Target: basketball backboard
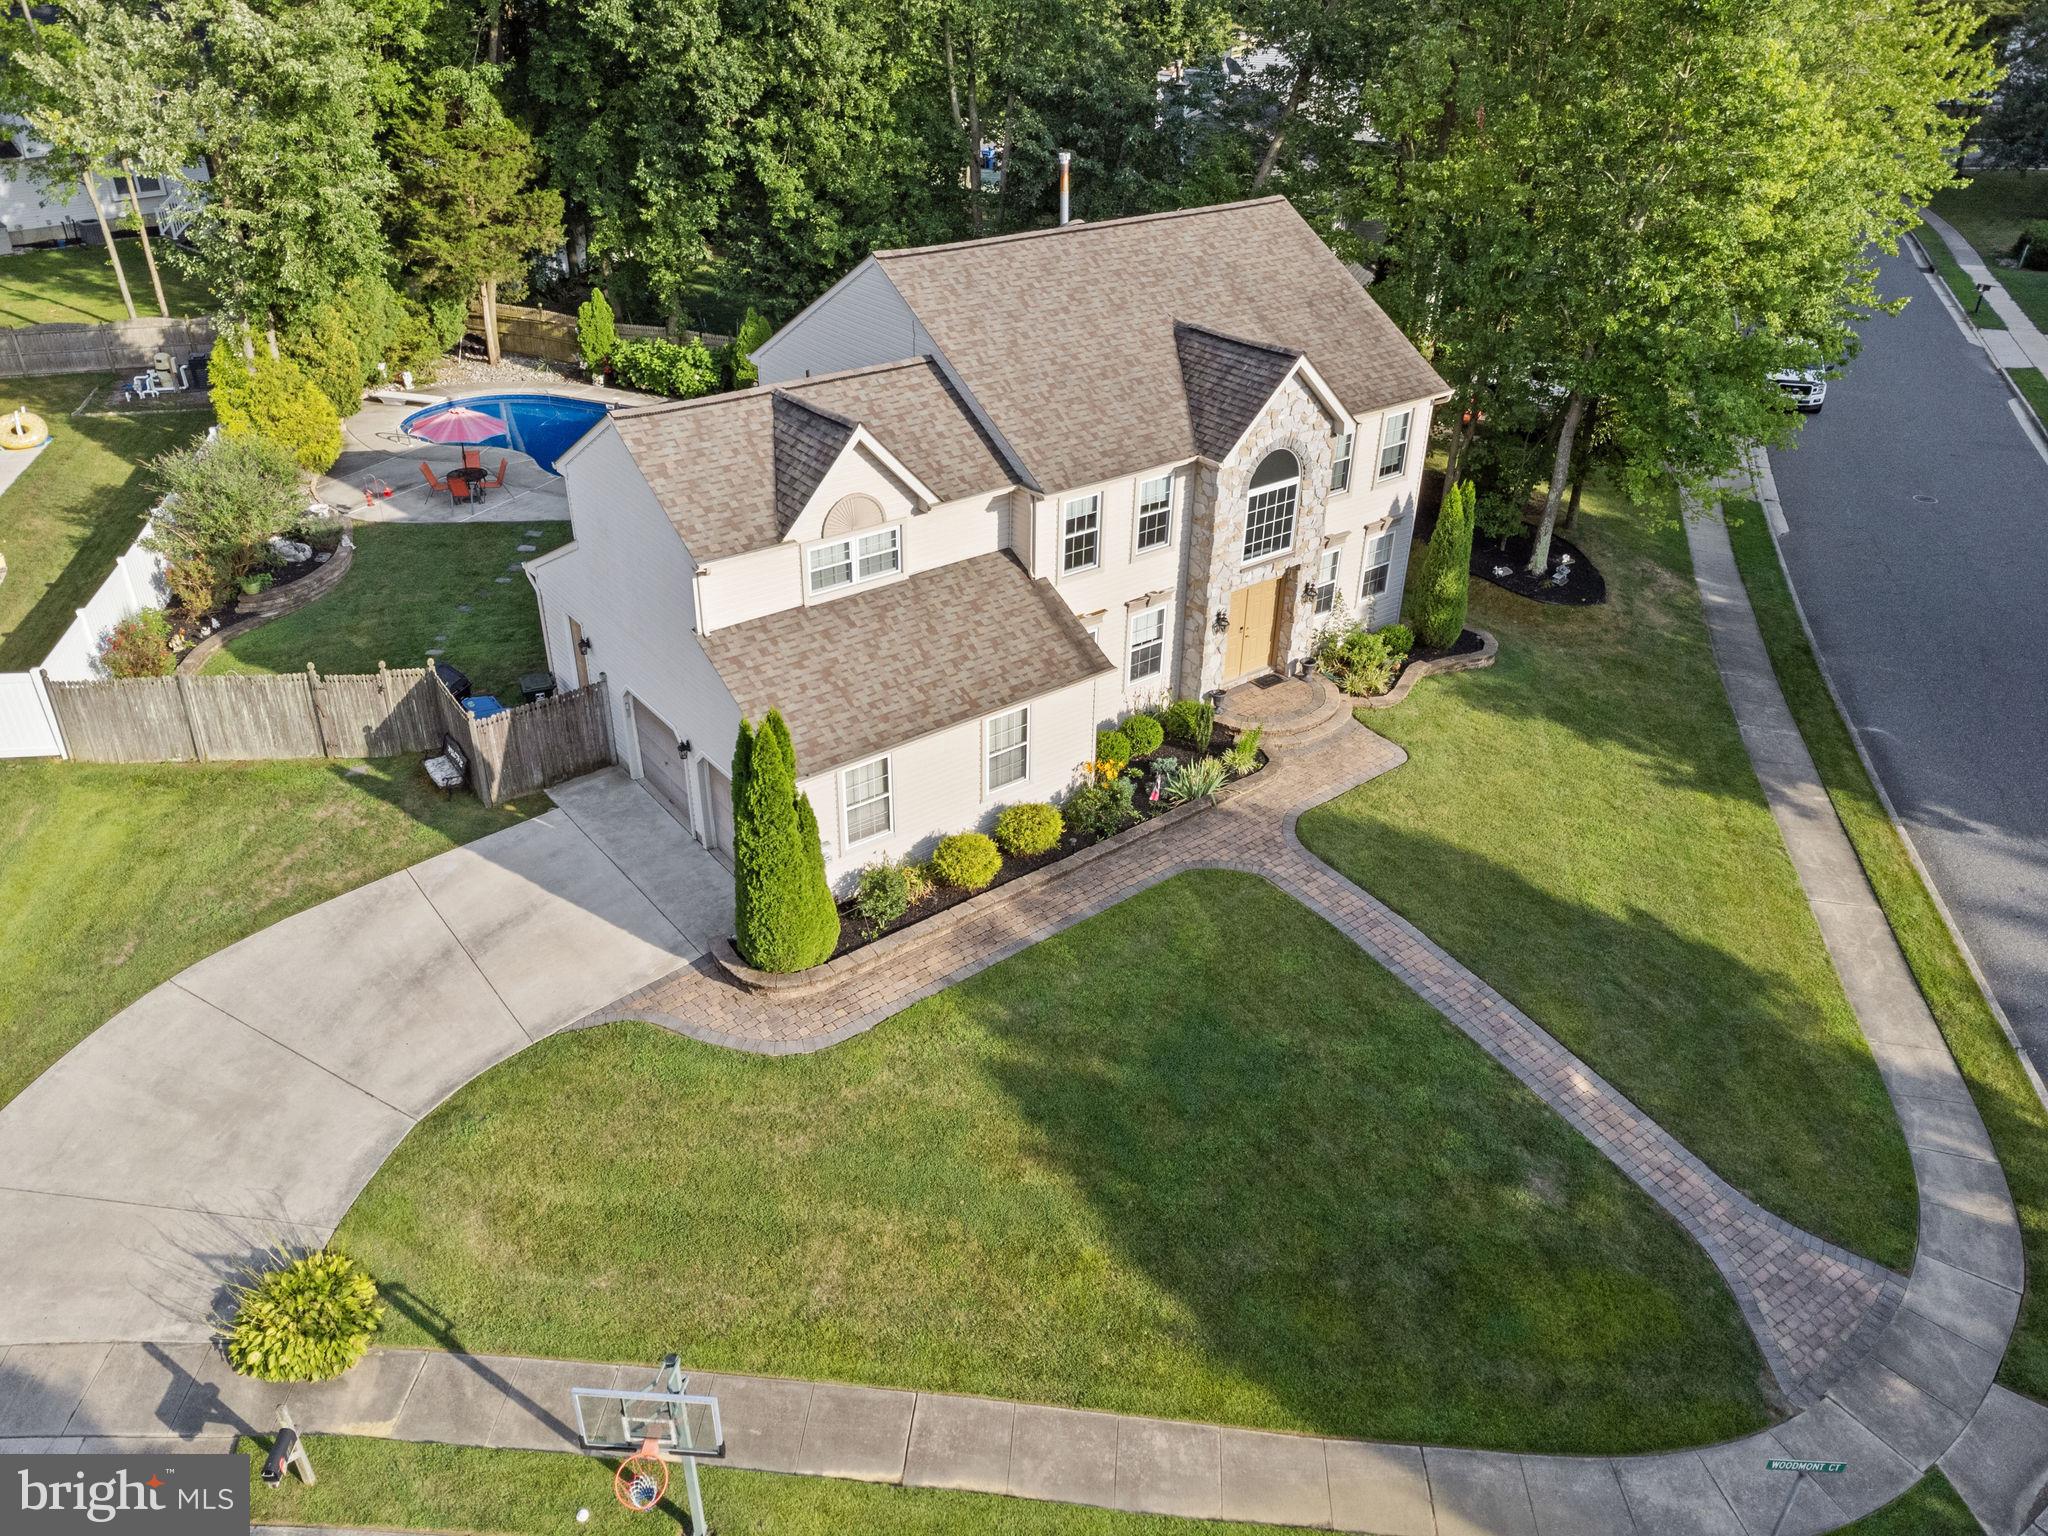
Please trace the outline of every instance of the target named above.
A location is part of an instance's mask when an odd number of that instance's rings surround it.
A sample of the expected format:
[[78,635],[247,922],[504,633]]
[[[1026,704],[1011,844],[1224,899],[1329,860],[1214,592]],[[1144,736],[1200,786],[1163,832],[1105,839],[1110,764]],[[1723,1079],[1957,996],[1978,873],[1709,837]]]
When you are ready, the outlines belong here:
[[689,1393],[688,1381],[671,1356],[644,1389],[571,1388],[576,1427],[586,1449],[598,1452],[636,1452],[652,1441],[664,1457],[723,1458],[725,1444],[716,1396]]

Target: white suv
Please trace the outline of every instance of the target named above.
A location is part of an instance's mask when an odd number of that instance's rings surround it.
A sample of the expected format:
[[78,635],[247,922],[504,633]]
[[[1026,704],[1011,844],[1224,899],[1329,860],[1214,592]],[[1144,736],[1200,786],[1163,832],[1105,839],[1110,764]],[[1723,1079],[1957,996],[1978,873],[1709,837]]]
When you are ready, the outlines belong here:
[[1821,411],[1826,398],[1827,384],[1824,374],[1819,370],[1788,369],[1772,373],[1771,378],[1801,413],[1811,414]]

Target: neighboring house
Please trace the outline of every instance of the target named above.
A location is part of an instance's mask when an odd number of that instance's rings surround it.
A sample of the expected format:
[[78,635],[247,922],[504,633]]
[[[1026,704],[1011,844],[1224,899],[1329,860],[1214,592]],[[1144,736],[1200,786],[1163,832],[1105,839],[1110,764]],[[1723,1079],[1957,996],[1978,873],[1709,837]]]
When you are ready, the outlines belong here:
[[836,887],[878,856],[920,856],[940,834],[986,825],[1004,804],[1057,798],[1076,782],[1098,726],[1157,700],[1217,691],[1303,662],[1319,628],[1348,617],[1382,625],[1397,618],[1431,406],[1449,390],[1287,202],[1277,198],[871,256],[758,350],[759,389],[616,412],[562,457],[575,539],[531,564],[553,669],[565,684],[608,678],[622,757],[714,851],[730,847],[729,764],[739,720],[779,707],[788,721]]
[[[99,241],[99,228],[90,199],[76,180],[47,187],[33,174],[34,163],[47,155],[48,147],[33,136],[19,120],[0,119],[0,253],[22,246],[60,242]],[[155,176],[137,176],[134,190],[149,229],[176,235],[186,201],[176,184]],[[102,212],[117,230],[128,227],[132,214],[127,177],[118,174],[95,177]],[[204,170],[195,168],[190,174],[203,180]]]

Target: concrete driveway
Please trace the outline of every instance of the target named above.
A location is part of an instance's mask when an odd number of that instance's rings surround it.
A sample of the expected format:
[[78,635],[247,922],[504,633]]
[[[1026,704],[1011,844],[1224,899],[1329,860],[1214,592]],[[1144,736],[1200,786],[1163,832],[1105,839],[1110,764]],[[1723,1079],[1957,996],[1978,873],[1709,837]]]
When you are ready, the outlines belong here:
[[1874,317],[1861,326],[1863,350],[1790,449],[1770,456],[1789,529],[1781,545],[1821,651],[1903,821],[2036,1066],[2048,1072],[2048,699],[2038,676],[2048,632],[2048,465],[1982,348],[1957,324],[1909,256],[1884,262],[1880,290],[1910,302],[1900,315]]
[[113,1017],[0,1112],[0,1343],[203,1339],[222,1284],[264,1247],[324,1241],[362,1187],[418,1119],[487,1067],[701,956],[712,936],[730,931],[730,878],[639,785],[615,769],[558,787],[549,813],[375,882],[274,925],[196,964]]

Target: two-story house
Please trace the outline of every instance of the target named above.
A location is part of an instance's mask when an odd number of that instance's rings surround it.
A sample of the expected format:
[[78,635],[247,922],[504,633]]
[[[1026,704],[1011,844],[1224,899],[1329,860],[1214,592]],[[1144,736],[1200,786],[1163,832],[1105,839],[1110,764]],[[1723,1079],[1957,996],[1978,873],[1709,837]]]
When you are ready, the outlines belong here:
[[1344,618],[1390,623],[1397,615],[1431,410],[1448,389],[1288,203],[1277,198],[871,256],[757,350],[762,386],[734,394],[616,411],[562,457],[575,538],[532,563],[553,670],[565,684],[608,678],[622,758],[710,848],[730,848],[730,757],[739,720],[779,708],[789,723],[836,886],[879,857],[921,854],[940,835],[987,824],[1004,804],[1057,798],[1077,781],[1099,726],[1166,697],[1212,693],[1301,662],[1321,627]]

